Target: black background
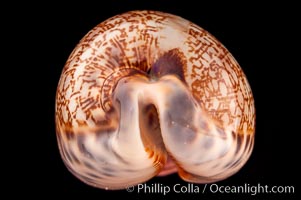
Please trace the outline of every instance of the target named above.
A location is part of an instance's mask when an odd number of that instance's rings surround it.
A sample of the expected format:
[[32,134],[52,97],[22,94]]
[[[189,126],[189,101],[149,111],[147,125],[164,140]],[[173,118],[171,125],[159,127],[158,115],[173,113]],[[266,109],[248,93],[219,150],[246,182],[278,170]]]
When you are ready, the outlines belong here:
[[[19,75],[26,80],[20,90],[26,90],[28,94],[21,97],[25,110],[20,113],[22,120],[26,122],[22,129],[25,135],[21,142],[27,147],[22,148],[22,155],[27,155],[25,164],[18,162],[17,169],[18,187],[27,188],[25,193],[31,196],[66,195],[71,197],[84,195],[85,199],[110,197],[114,198],[121,193],[124,198],[135,199],[143,199],[149,196],[158,199],[167,199],[171,197],[175,199],[204,199],[208,198],[223,199],[229,197],[235,199],[259,199],[272,198],[287,199],[296,197],[296,194],[260,194],[253,196],[249,194],[242,195],[236,194],[213,194],[208,191],[206,194],[169,194],[165,197],[161,194],[145,194],[129,193],[125,191],[105,191],[86,185],[77,179],[68,171],[61,160],[56,141],[54,117],[55,93],[60,74],[67,59],[74,47],[87,32],[99,23],[112,16],[131,10],[141,10],[146,9],[163,11],[178,15],[206,29],[225,45],[237,60],[246,74],[254,94],[256,110],[256,129],[255,146],[252,156],[245,166],[235,175],[217,184],[222,185],[242,185],[246,183],[252,185],[295,185],[295,193],[298,193],[297,179],[299,175],[297,163],[300,159],[296,137],[300,132],[298,120],[300,120],[297,94],[300,92],[297,68],[300,68],[300,63],[296,62],[300,50],[293,49],[298,45],[298,35],[295,29],[301,24],[297,17],[296,6],[280,3],[265,5],[258,3],[222,3],[214,2],[210,3],[183,1],[177,3],[173,1],[116,1],[112,0],[104,3],[76,2],[67,4],[41,3],[18,5],[31,7],[20,12],[16,12],[17,20],[12,23],[21,32],[15,40],[20,43],[17,47],[22,49],[22,63]],[[158,183],[171,186],[177,183],[187,185],[176,174],[165,178],[154,178],[147,184]],[[203,184],[198,187],[203,188]]]

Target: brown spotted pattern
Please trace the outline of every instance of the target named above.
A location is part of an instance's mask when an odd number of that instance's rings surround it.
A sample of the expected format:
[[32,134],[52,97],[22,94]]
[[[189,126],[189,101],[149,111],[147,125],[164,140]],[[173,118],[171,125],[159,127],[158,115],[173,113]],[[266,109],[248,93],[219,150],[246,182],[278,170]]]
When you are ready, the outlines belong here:
[[56,129],[60,151],[65,164],[73,174],[86,183],[96,187],[108,189],[120,189],[143,182],[157,175],[166,175],[177,171],[184,180],[199,183],[212,182],[224,179],[238,171],[247,161],[252,151],[254,139],[255,114],[253,97],[245,75],[236,61],[224,46],[206,31],[194,24],[180,17],[165,13],[153,11],[131,11],[111,18],[99,24],[82,39],[71,54],[64,68],[58,85],[56,99]]

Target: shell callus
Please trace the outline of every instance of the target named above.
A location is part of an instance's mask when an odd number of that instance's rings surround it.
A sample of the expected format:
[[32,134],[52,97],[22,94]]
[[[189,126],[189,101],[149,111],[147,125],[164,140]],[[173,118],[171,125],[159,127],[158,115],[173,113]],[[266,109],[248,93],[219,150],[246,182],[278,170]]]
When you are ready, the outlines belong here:
[[87,184],[104,189],[121,189],[144,182],[157,175],[162,176],[176,172],[186,181],[197,183],[215,182],[226,178],[237,172],[248,160],[253,148],[255,115],[254,102],[249,84],[239,65],[225,47],[206,31],[185,19],[170,14],[153,11],[131,11],[111,18],[98,25],[84,37],[69,57],[61,76],[56,95],[56,132],[61,155],[68,169],[77,177]]

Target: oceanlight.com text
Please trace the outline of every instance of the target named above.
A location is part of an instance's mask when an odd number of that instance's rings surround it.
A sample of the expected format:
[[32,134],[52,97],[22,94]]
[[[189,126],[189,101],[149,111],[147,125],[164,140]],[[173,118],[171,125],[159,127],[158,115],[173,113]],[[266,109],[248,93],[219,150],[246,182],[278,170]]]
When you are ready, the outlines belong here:
[[264,194],[292,194],[296,191],[294,186],[280,186],[282,185],[273,186],[259,183],[254,185],[246,183],[242,185],[234,185],[230,186],[214,184],[193,184],[191,183],[183,184],[165,185],[161,183],[157,183],[149,184],[143,183],[145,184],[139,184],[134,187],[134,186],[126,188],[127,191],[132,193],[133,192],[140,194],[142,193],[147,194],[152,194],[156,193],[166,195],[170,193],[185,193],[204,194],[208,193],[215,194],[247,194],[251,195]]

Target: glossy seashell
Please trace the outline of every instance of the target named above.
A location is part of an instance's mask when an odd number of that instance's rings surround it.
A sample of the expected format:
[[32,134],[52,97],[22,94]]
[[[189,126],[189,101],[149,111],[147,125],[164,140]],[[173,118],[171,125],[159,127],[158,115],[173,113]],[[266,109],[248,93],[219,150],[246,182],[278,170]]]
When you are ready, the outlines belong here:
[[245,75],[237,62],[225,47],[204,29],[180,17],[170,14],[153,11],[131,11],[111,18],[99,24],[82,39],[71,54],[64,68],[58,85],[56,99],[56,132],[61,155],[66,166],[74,175],[87,184],[104,189],[121,189],[144,182],[157,175],[162,176],[177,172],[184,181],[198,183],[208,183],[222,180],[234,174],[246,163],[253,149],[255,116],[254,102],[251,90]]

